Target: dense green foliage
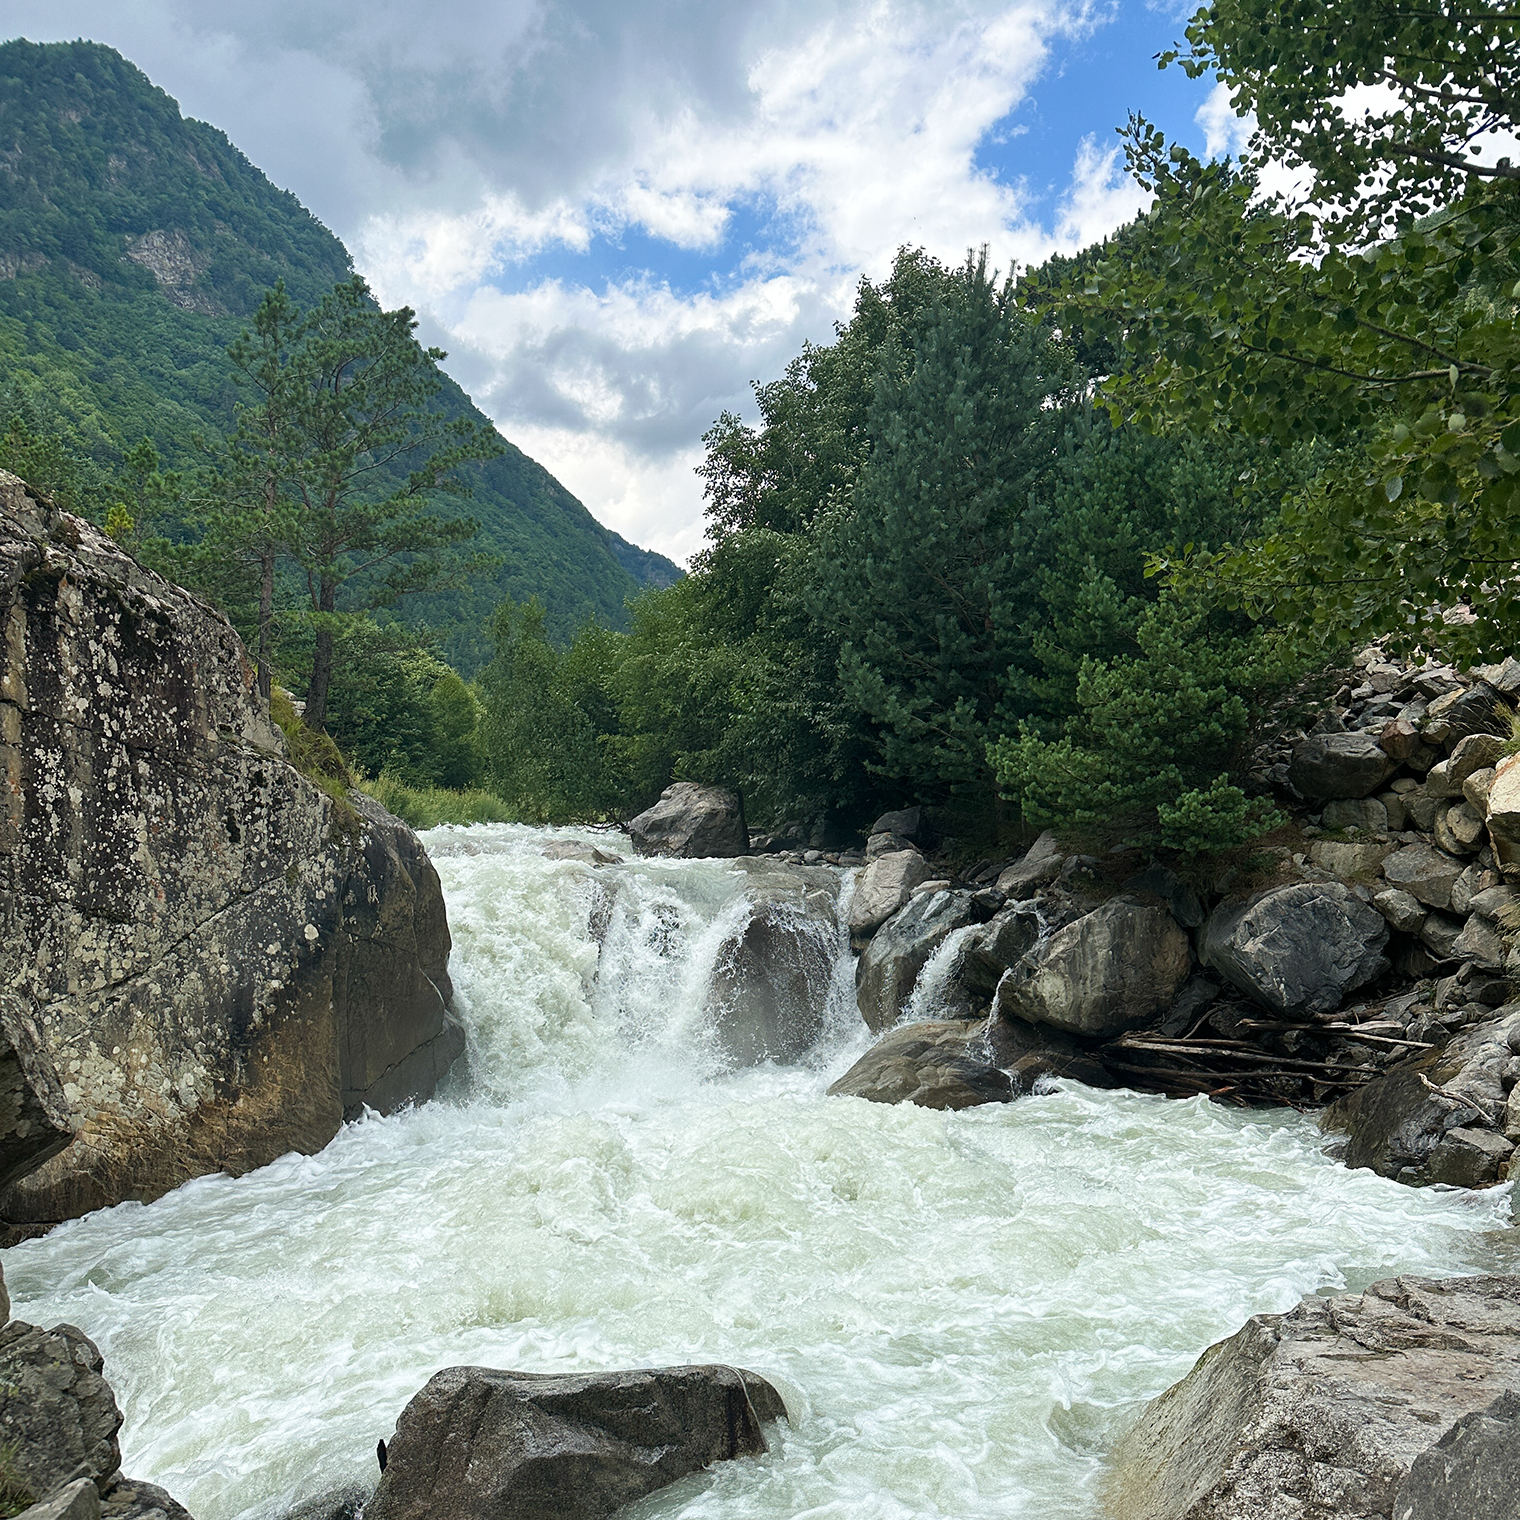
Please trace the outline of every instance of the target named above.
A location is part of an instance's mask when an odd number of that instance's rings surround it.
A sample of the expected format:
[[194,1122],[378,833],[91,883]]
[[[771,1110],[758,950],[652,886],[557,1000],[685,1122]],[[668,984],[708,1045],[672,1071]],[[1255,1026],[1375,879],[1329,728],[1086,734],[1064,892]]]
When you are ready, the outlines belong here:
[[1247,620],[1224,611],[1181,614],[1146,575],[1146,556],[1178,537],[1211,544],[1248,529],[1261,501],[1254,444],[1156,438],[1091,415],[1084,368],[1040,312],[976,259],[955,270],[906,249],[882,286],[862,285],[854,317],[831,347],[809,347],[780,381],[758,388],[760,427],[725,416],[707,437],[711,546],[688,581],[639,601],[626,637],[591,630],[563,656],[550,649],[528,613],[509,612],[498,622],[498,658],[483,675],[483,740],[496,786],[526,817],[616,813],[647,804],[673,776],[737,785],[753,819],[834,817],[854,827],[910,798],[941,806],[971,836],[998,827],[998,775],[1015,810],[1006,823],[1115,823],[1198,848],[1258,831],[1265,813],[1216,779],[1239,757],[1251,691],[1274,675]]
[[[1484,133],[1513,133],[1520,65],[1520,21],[1491,4],[1433,11],[1410,3],[1320,3],[1295,10],[1222,0],[1189,26],[1188,69],[1218,73],[1261,122],[1242,165],[1201,164],[1142,122],[1130,124],[1132,165],[1157,196],[1139,231],[1088,271],[1063,319],[1123,347],[1124,365],[1104,390],[1115,415],[1151,428],[1238,429],[1289,444],[1315,438],[1333,452],[1309,488],[1293,495],[1265,539],[1209,555],[1183,546],[1162,561],[1186,582],[1274,620],[1305,647],[1383,635],[1401,649],[1433,648],[1466,660],[1505,654],[1520,642],[1520,592],[1513,525],[1520,513],[1520,247],[1520,168],[1479,150]],[[1257,171],[1276,159],[1300,166],[1314,178],[1301,205],[1262,198]],[[1340,109],[1339,95],[1349,85],[1382,85],[1393,102],[1362,115]],[[1460,602],[1473,618],[1446,616]]]
[[[351,272],[347,250],[287,193],[277,189],[216,129],[181,117],[174,101],[113,50],[90,42],[39,45],[19,40],[0,45],[0,399],[6,406],[0,429],[29,407],[47,413],[44,432],[64,440],[91,482],[116,476],[126,450],[150,438],[168,469],[188,469],[202,460],[195,436],[215,437],[233,428],[236,390],[225,352],[278,278],[297,304],[308,309]],[[553,636],[566,641],[587,618],[626,627],[625,601],[642,587],[668,585],[680,572],[606,530],[547,472],[507,443],[497,457],[465,467],[480,550],[499,562],[491,577],[414,598],[403,616],[437,631],[452,662],[469,674],[489,655],[489,614],[503,595],[541,597]],[[446,377],[431,405],[446,421],[490,425]],[[166,522],[171,538],[186,530]]]

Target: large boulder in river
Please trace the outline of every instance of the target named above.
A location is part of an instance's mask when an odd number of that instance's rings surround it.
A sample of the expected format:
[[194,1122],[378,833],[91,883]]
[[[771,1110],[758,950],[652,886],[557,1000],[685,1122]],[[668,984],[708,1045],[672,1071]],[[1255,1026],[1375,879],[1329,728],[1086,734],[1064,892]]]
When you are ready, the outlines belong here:
[[1349,799],[1365,797],[1376,791],[1397,769],[1397,764],[1369,733],[1362,732],[1313,735],[1301,742],[1294,750],[1289,772],[1291,784],[1305,797],[1318,800]]
[[910,1102],[931,1109],[958,1110],[987,1103],[1009,1101],[1015,1094],[1010,1076],[996,1064],[984,1021],[950,1019],[916,1022],[891,1029],[827,1089],[830,1096],[856,1096],[880,1103]]
[[747,879],[745,898],[750,910],[741,930],[721,946],[708,992],[709,1017],[725,1056],[738,1066],[797,1059],[815,1042],[822,1030],[839,944],[837,905],[838,875],[826,868],[786,867],[760,856],[740,862]]
[[739,794],[722,787],[680,781],[666,788],[657,803],[628,821],[627,829],[635,849],[640,855],[689,858],[734,857],[748,853],[748,835]]
[[[1305,1299],[1288,1313],[1254,1316],[1237,1334],[1207,1350],[1188,1376],[1148,1405],[1113,1453],[1106,1507],[1116,1520],[1309,1520],[1313,1517],[1392,1520],[1415,1489],[1404,1487],[1414,1467],[1456,1423],[1520,1388],[1520,1277],[1489,1276],[1439,1280],[1405,1277],[1376,1283],[1364,1293]],[[1442,1520],[1477,1520],[1482,1511],[1457,1511]]]
[[907,1010],[909,1001],[927,963],[952,934],[977,922],[977,910],[968,891],[924,891],[876,931],[856,965],[856,1001],[866,1025],[876,1033],[894,1026]]
[[754,1373],[716,1364],[576,1375],[539,1375],[461,1366],[439,1371],[407,1405],[387,1446],[387,1463],[375,1495],[365,1509],[366,1520],[598,1520],[634,1501],[719,1460],[762,1454],[768,1449],[762,1426],[786,1415],[784,1403],[771,1385]]
[[1319,1117],[1322,1129],[1347,1136],[1344,1160],[1348,1166],[1369,1168],[1385,1176],[1416,1185],[1438,1182],[1475,1188],[1496,1181],[1514,1146],[1504,1135],[1507,1111],[1504,1071],[1512,1055],[1511,1041],[1520,1046],[1520,1005],[1497,1010],[1494,1017],[1454,1035],[1444,1046],[1409,1057],[1330,1105]]
[[[30,497],[15,476],[0,475],[0,767],[0,1070],[0,1175],[15,1178],[0,1196],[0,1219],[22,1234],[127,1198],[150,1199],[198,1174],[247,1171],[291,1150],[317,1151],[364,1106],[387,1111],[429,1094],[464,1044],[447,1006],[449,937],[439,880],[414,833],[367,798],[335,799],[288,764],[247,655],[229,623],[188,593],[140,567],[103,533]],[[21,1177],[61,1140],[66,1148]]]
[[860,950],[876,930],[906,904],[915,887],[931,879],[932,871],[924,857],[915,849],[903,849],[880,855],[872,860],[857,877],[849,913],[849,927],[852,946]]
[[1350,992],[1381,975],[1390,965],[1383,953],[1389,931],[1383,915],[1340,882],[1317,882],[1270,889],[1248,898],[1221,903],[1210,916],[1201,935],[1200,960],[1241,991],[1272,1011],[1293,1016],[1334,1011]]
[[1104,1039],[1152,1021],[1168,1008],[1190,974],[1191,953],[1188,936],[1164,907],[1121,895],[1059,929],[1038,952],[1025,955],[1007,974],[998,989],[998,1003],[1011,1015],[1085,1038]]

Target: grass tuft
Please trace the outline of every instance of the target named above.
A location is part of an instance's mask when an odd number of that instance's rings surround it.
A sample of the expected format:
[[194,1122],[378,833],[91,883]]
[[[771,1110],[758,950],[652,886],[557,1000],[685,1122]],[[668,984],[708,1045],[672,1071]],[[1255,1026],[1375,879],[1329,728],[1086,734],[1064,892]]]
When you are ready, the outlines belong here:
[[421,830],[444,824],[460,824],[519,821],[515,813],[499,798],[488,792],[474,789],[459,791],[436,787],[419,787],[406,784],[388,773],[382,773],[380,777],[360,784],[360,789],[414,829]]

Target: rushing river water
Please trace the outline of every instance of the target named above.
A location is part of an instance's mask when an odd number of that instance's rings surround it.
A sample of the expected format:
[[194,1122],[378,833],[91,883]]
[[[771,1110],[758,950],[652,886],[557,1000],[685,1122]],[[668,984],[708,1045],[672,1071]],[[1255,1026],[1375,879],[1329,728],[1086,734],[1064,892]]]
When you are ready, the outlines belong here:
[[1362,1286],[1388,1272],[1481,1270],[1509,1261],[1508,1192],[1414,1191],[1328,1161],[1308,1120],[1068,1086],[1040,1096],[954,1115],[823,1096],[826,1085],[865,1048],[843,944],[823,1037],[803,1064],[726,1072],[702,1016],[717,949],[746,916],[738,872],[721,862],[630,862],[598,874],[617,883],[601,959],[589,922],[609,906],[587,866],[543,858],[547,839],[587,838],[621,851],[617,837],[491,825],[427,836],[448,897],[459,1005],[470,1029],[470,1076],[453,1096],[403,1115],[351,1124],[320,1156],[288,1156],[243,1179],[204,1178],[149,1206],[120,1205],[4,1254],[17,1314],[45,1324],[71,1320],[98,1340],[123,1409],[126,1470],[165,1485],[201,1520],[262,1519],[330,1484],[375,1478],[374,1445],[432,1371],[459,1362],[529,1370],[581,1370],[692,1361],[739,1363],[772,1378],[795,1416],[762,1459],[723,1464],[636,1506],[637,1520],[849,1520],[1096,1515],[1102,1454],[1127,1417],[1251,1313],[1285,1309],[1306,1292]]

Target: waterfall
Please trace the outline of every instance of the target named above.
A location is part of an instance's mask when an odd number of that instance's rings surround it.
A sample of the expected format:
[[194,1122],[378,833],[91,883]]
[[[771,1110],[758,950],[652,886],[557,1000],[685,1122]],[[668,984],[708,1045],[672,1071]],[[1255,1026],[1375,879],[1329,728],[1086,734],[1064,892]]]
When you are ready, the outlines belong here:
[[709,1360],[749,1366],[775,1382],[795,1415],[764,1458],[722,1464],[640,1504],[635,1520],[760,1520],[1091,1515],[1103,1453],[1132,1411],[1253,1312],[1281,1310],[1319,1288],[1359,1287],[1391,1271],[1444,1273],[1489,1267],[1508,1198],[1409,1189],[1327,1160],[1310,1120],[1059,1084],[1047,1095],[951,1114],[823,1096],[869,1041],[853,1005],[853,964],[841,929],[850,878],[750,862],[634,860],[615,834],[498,825],[433,831],[426,839],[445,886],[455,947],[451,966],[469,1052],[446,1097],[409,1113],[354,1122],[319,1156],[287,1156],[249,1176],[200,1178],[151,1205],[121,1204],[4,1253],[18,1315],[78,1324],[98,1341],[125,1413],[125,1468],[168,1487],[201,1520],[269,1520],[326,1485],[375,1479],[374,1445],[434,1370],[458,1362],[543,1371]]

